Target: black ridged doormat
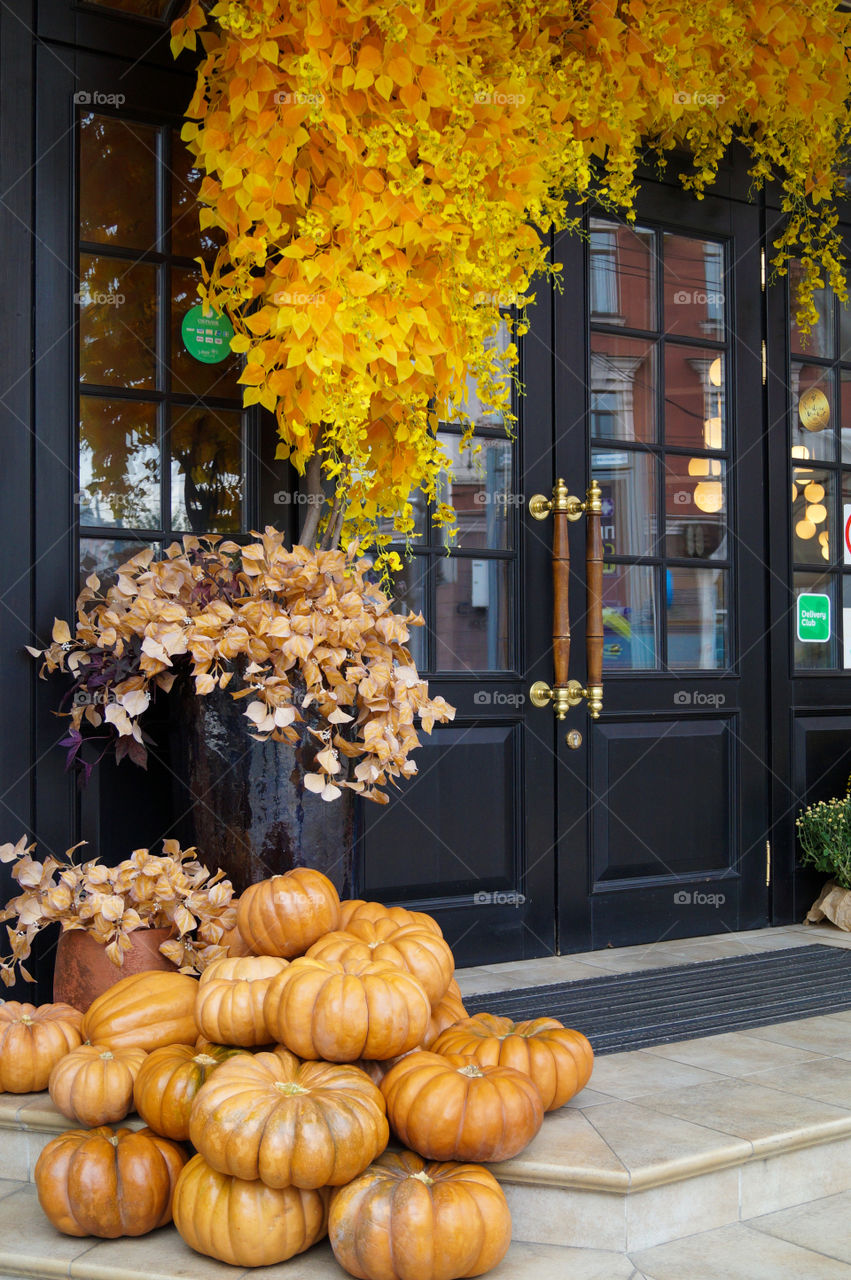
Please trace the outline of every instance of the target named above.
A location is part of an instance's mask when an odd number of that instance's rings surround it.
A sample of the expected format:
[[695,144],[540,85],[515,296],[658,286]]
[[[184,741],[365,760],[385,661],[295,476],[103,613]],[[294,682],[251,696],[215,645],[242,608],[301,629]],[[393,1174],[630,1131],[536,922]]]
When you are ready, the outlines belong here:
[[612,1053],[836,1012],[851,1008],[851,949],[817,944],[788,949],[568,982],[471,996],[463,1001],[470,1013],[486,1011],[520,1020],[550,1015],[588,1035],[596,1054]]

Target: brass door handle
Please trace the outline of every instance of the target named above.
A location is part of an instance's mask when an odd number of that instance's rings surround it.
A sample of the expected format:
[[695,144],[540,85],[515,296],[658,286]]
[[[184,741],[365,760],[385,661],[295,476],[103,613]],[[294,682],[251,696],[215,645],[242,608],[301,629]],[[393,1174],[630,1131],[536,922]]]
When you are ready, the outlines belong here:
[[[597,719],[602,709],[603,690],[602,683],[603,632],[602,609],[602,577],[603,557],[601,528],[602,496],[598,482],[593,478],[584,502],[570,493],[560,477],[554,486],[552,500],[541,494],[534,495],[529,502],[530,515],[540,521],[552,513],[554,518],[553,539],[553,640],[554,681],[551,687],[544,681],[535,681],[530,690],[530,699],[535,707],[544,707],[551,701],[557,718],[563,721],[569,709],[586,698],[591,719]],[[570,635],[568,590],[570,569],[567,524],[580,518],[583,513],[587,516],[586,551],[586,588],[587,610],[586,645],[587,683],[585,689],[578,681],[569,679]]]

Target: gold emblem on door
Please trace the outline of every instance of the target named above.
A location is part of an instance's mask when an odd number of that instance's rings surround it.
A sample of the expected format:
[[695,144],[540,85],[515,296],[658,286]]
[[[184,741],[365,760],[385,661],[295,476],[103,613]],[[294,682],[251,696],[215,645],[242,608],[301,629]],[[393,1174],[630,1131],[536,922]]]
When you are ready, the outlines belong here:
[[829,425],[830,419],[830,404],[824,392],[817,388],[810,388],[799,397],[798,408],[800,421],[806,430],[813,432],[821,431]]

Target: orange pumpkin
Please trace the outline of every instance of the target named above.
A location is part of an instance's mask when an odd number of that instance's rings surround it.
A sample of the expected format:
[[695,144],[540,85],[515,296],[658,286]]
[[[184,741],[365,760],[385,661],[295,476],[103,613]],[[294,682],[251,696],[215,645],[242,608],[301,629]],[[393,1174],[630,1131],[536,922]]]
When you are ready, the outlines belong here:
[[48,1085],[50,1097],[62,1114],[79,1124],[93,1127],[114,1123],[124,1118],[133,1108],[134,1081],[147,1056],[143,1050],[134,1048],[110,1048],[104,1045],[85,1044],[73,1050],[59,1061],[51,1072]]
[[111,1048],[134,1047],[149,1050],[173,1043],[193,1044],[197,1034],[194,1012],[198,983],[194,977],[176,972],[146,971],[121,979],[93,1001],[83,1018],[82,1030],[84,1038],[94,1043],[107,1043]]
[[408,1054],[393,1066],[381,1083],[391,1125],[401,1142],[430,1159],[503,1161],[512,1157],[524,1148],[540,1129],[544,1115],[541,1097],[530,1077],[509,1067],[479,1065],[473,1058],[424,1051]]
[[431,1047],[435,1053],[471,1055],[479,1064],[510,1066],[530,1076],[541,1095],[545,1111],[553,1110],[563,1105],[586,1085],[591,1075],[594,1057],[590,1043],[582,1033],[565,1027],[557,1019],[541,1018],[516,1023],[507,1018],[480,1013],[444,1030]]
[[270,981],[289,965],[285,959],[269,956],[248,956],[218,959],[203,971],[198,986],[195,1008],[195,1019],[199,1032],[213,1042],[247,1047],[270,1044],[274,1039],[266,1024],[263,1014],[263,1005]]
[[301,956],[270,983],[263,1014],[276,1039],[302,1058],[351,1063],[361,1058],[387,1059],[419,1045],[430,1018],[430,1003],[420,983],[409,972],[392,965],[351,960],[340,963]]
[[343,931],[347,930],[352,920],[364,920],[375,922],[380,919],[390,919],[400,927],[409,924],[430,930],[442,937],[442,931],[437,921],[430,914],[398,906],[386,906],[378,902],[359,900],[343,900],[340,904],[340,916],[338,928]]
[[472,1164],[428,1164],[412,1151],[386,1153],[350,1184],[333,1193],[329,1218],[329,1238],[336,1259],[350,1275],[366,1280],[388,1280],[398,1276],[408,1280],[450,1280],[481,1275],[496,1266],[508,1251],[511,1238],[511,1216],[504,1193],[490,1171]]
[[134,1099],[136,1110],[148,1126],[157,1133],[174,1140],[185,1141],[189,1139],[189,1118],[192,1105],[198,1092],[213,1071],[229,1058],[245,1052],[241,1049],[205,1043],[201,1049],[185,1045],[169,1045],[155,1050],[147,1056],[137,1076],[134,1089]]
[[463,1003],[457,982],[453,979],[447,992],[437,1003],[432,1005],[431,1016],[427,1030],[423,1038],[422,1047],[426,1049],[432,1048],[435,1041],[440,1034],[455,1023],[469,1017],[468,1013]]
[[445,993],[453,974],[454,960],[448,944],[431,930],[422,929],[415,925],[398,925],[390,918],[373,921],[353,919],[345,931],[331,932],[309,948],[308,957],[337,961],[352,959],[362,962],[379,961],[394,964],[411,973],[419,980],[431,1002],[438,1002]]
[[290,958],[301,955],[320,937],[337,927],[339,919],[339,897],[331,881],[321,873],[309,868],[300,867],[249,886],[241,895],[237,916],[237,926],[243,939],[255,954]]
[[48,1143],[39,1156],[33,1175],[40,1205],[54,1228],[67,1235],[112,1238],[145,1234],[171,1221],[174,1186],[187,1157],[180,1147],[147,1129],[137,1130],[104,1127],[88,1130],[69,1130]]
[[383,1099],[379,1090],[363,1071],[352,1066],[300,1060],[283,1048],[273,1052],[241,1056],[222,1065],[200,1090],[193,1105],[190,1120],[190,1141],[214,1169],[245,1180],[260,1179],[268,1186],[313,1188],[347,1183],[385,1149],[389,1135]]
[[326,1234],[329,1190],[325,1188],[314,1190],[294,1187],[272,1188],[257,1180],[245,1181],[215,1171],[199,1153],[189,1161],[178,1179],[174,1199],[174,1224],[185,1242],[195,1251],[226,1263],[244,1268],[262,1267],[282,1262],[309,1248]]
[[15,1093],[39,1092],[45,1089],[52,1069],[61,1058],[82,1043],[81,1024],[83,1015],[70,1005],[60,1003],[38,1006],[12,1001],[0,1002],[0,1090]]

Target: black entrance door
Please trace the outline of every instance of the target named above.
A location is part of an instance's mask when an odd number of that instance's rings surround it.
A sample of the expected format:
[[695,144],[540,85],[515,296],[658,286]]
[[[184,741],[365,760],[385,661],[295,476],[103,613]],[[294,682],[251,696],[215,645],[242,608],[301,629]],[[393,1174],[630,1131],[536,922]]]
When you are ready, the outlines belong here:
[[548,613],[551,568],[545,533],[527,513],[528,494],[552,484],[552,299],[545,294],[536,307],[535,329],[522,345],[520,376],[529,393],[516,406],[519,422],[515,440],[506,438],[505,423],[478,415],[474,399],[469,409],[477,419],[479,452],[461,451],[457,428],[441,431],[454,473],[442,496],[457,510],[458,536],[451,557],[427,509],[419,510],[413,550],[397,586],[400,603],[423,613],[427,625],[414,633],[413,654],[433,689],[457,708],[454,724],[436,728],[417,754],[418,775],[395,794],[386,808],[364,803],[355,866],[359,895],[404,903],[435,913],[461,965],[549,954],[556,949],[555,890],[555,760],[549,724],[543,728],[528,698],[529,676],[546,676],[552,620]]
[[[759,926],[767,921],[766,725],[763,392],[760,314],[762,293],[758,209],[734,199],[693,201],[675,189],[648,183],[634,228],[602,215],[589,217],[587,245],[560,244],[558,254],[575,279],[585,279],[585,317],[568,291],[556,302],[556,409],[555,470],[576,493],[594,477],[603,489],[604,711],[596,724],[579,707],[557,732],[559,948],[563,952]],[[574,632],[584,630],[583,533],[576,531],[574,547]],[[563,730],[579,728],[583,743],[571,751]],[[574,675],[583,680],[579,647]]]

